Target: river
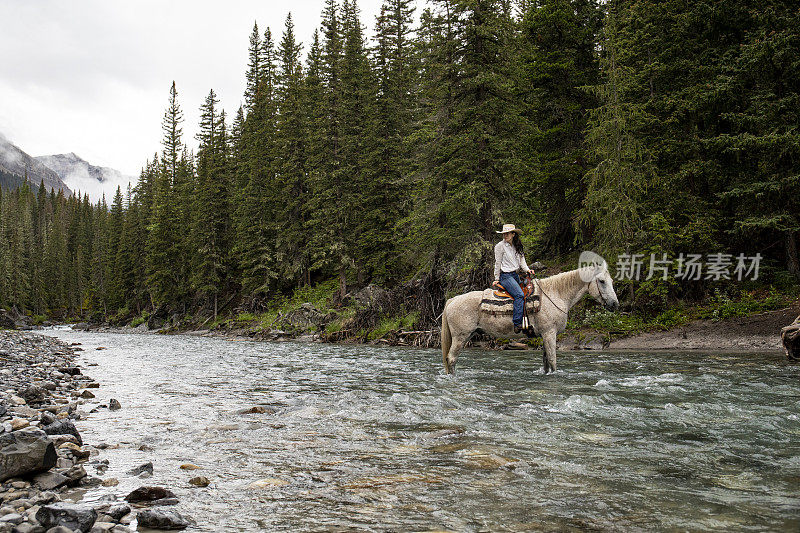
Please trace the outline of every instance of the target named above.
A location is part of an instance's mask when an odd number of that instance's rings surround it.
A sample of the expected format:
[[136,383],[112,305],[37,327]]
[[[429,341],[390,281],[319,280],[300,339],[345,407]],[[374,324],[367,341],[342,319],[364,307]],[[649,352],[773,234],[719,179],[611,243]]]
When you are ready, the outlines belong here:
[[[636,353],[560,353],[556,375],[542,375],[540,352],[464,351],[455,376],[443,375],[439,350],[346,345],[252,342],[199,337],[92,333],[59,330],[47,332],[69,342],[82,342],[84,371],[100,383],[95,404],[115,398],[123,405],[120,411],[100,409],[78,424],[86,443],[119,445],[100,452],[111,464],[103,477],[118,477],[121,483],[113,489],[121,496],[143,484],[167,486],[182,500],[176,510],[194,517],[202,531],[306,530],[311,531],[467,531],[613,530],[800,531],[800,366],[786,364],[780,354]],[[154,477],[140,481],[124,472],[149,460],[154,463]],[[213,482],[206,488],[190,487],[188,479],[200,474]],[[193,472],[179,468],[187,462],[202,468]],[[266,412],[242,414],[256,405]]]

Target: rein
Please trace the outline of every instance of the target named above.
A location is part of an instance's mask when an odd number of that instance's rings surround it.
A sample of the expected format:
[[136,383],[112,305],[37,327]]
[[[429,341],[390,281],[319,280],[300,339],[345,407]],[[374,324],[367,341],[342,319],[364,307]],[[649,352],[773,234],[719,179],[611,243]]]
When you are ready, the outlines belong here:
[[538,280],[536,280],[536,283],[543,295],[545,295],[550,302],[560,311],[566,315],[568,312],[560,308],[549,296],[542,288]]
[[[549,296],[542,288],[539,282],[539,280],[535,280],[537,285],[544,296],[560,311],[566,315],[568,314],[568,312],[560,308]],[[604,306],[608,306],[607,305],[606,301],[602,293],[599,288],[599,284],[596,277],[593,281],[597,284],[598,294]],[[587,292],[589,287],[591,282],[587,282]]]

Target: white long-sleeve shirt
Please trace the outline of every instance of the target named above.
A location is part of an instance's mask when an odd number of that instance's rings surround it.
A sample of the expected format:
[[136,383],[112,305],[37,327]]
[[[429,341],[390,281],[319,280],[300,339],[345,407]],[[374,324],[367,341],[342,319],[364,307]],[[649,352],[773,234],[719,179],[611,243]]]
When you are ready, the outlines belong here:
[[518,254],[512,244],[502,240],[495,247],[495,256],[494,279],[499,280],[501,271],[506,272],[517,272],[521,267],[525,274],[530,271],[523,254]]

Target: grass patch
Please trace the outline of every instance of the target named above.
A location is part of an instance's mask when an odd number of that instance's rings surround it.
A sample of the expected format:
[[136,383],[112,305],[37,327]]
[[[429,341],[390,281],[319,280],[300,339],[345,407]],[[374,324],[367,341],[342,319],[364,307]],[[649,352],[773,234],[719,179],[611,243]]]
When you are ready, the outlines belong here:
[[419,316],[419,312],[416,311],[411,313],[399,316],[383,318],[376,328],[375,328],[367,334],[367,340],[374,340],[382,338],[392,331],[403,330],[408,330],[412,328]]

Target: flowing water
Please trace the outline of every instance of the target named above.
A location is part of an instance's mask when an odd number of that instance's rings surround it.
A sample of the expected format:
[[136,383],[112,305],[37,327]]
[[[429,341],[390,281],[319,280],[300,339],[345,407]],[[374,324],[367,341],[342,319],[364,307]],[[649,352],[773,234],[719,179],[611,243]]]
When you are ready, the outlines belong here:
[[[102,477],[119,477],[119,496],[145,483],[170,487],[182,501],[176,509],[195,518],[203,531],[307,530],[312,531],[536,531],[545,530],[698,531],[799,531],[800,523],[800,366],[785,364],[780,354],[622,353],[561,353],[556,375],[542,375],[540,352],[497,352],[468,350],[461,355],[456,377],[443,375],[439,350],[337,345],[232,341],[200,337],[88,333],[65,330],[49,332],[66,341],[83,343],[82,364],[101,385],[94,405],[115,397],[124,406],[118,412],[101,409],[78,424],[86,442],[120,445],[100,452],[112,465]],[[156,465],[153,478],[135,479],[124,472],[149,460]],[[192,488],[187,480],[199,474],[213,481],[207,488]],[[179,468],[187,462],[202,468],[193,472]],[[240,412],[261,405],[263,413]]]

